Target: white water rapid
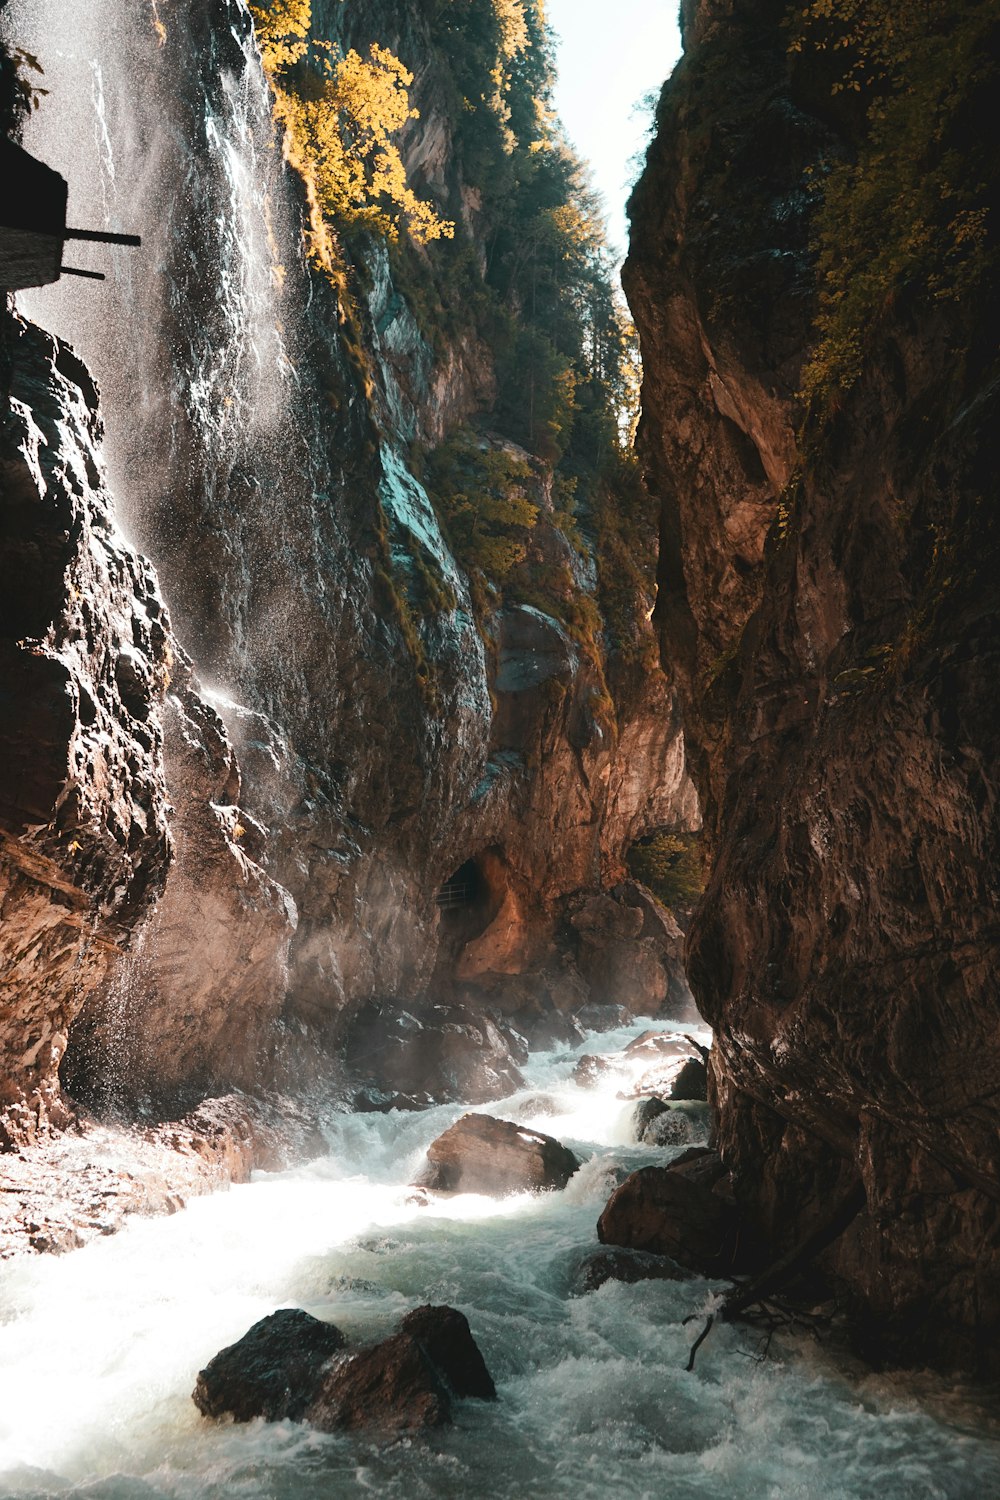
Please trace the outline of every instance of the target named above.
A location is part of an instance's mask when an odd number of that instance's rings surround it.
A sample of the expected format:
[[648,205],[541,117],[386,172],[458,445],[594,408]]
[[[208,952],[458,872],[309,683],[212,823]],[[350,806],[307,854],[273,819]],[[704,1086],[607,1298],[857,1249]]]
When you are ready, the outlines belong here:
[[[0,1496],[132,1500],[317,1500],[334,1495],[417,1497],[649,1497],[691,1500],[979,1500],[1000,1493],[1000,1451],[983,1405],[932,1376],[877,1376],[801,1337],[777,1339],[762,1363],[753,1331],[717,1326],[690,1375],[685,1370],[689,1347],[718,1288],[704,1281],[607,1284],[595,1293],[571,1295],[572,1271],[596,1241],[595,1222],[620,1170],[668,1158],[677,1152],[625,1144],[630,1104],[618,1098],[624,1077],[611,1072],[592,1091],[569,1077],[579,1052],[619,1048],[649,1023],[566,1050],[532,1057],[528,1089],[485,1111],[522,1121],[566,1140],[587,1161],[564,1192],[496,1201],[469,1195],[417,1207],[407,1188],[427,1143],[462,1112],[454,1105],[419,1114],[335,1115],[328,1124],[330,1154],[293,1171],[257,1175],[251,1184],[198,1201],[172,1218],[136,1221],[123,1233],[66,1256],[24,1259],[3,1266],[0,1287]],[[498,1403],[457,1402],[455,1427],[426,1440],[397,1442],[323,1435],[295,1423],[218,1424],[201,1418],[189,1398],[197,1370],[260,1317],[281,1306],[299,1306],[340,1326],[353,1342],[385,1335],[409,1308],[427,1301],[453,1304],[466,1314],[498,1385]]]

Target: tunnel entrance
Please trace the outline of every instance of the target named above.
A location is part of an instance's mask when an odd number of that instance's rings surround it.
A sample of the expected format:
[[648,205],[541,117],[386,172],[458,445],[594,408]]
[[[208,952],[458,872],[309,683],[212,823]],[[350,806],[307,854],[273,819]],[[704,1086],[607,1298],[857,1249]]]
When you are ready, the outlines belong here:
[[475,905],[486,892],[486,885],[476,860],[468,860],[443,883],[437,892],[436,904],[443,911],[450,911]]

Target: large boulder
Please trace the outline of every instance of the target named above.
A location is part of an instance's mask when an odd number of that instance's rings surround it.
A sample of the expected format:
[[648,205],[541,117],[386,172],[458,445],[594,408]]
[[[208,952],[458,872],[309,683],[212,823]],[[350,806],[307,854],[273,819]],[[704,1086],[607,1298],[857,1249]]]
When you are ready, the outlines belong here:
[[259,1321],[238,1341],[220,1351],[198,1375],[192,1398],[202,1414],[216,1418],[228,1415],[242,1423],[262,1415],[266,1420],[300,1419],[319,1388],[325,1366],[332,1356],[344,1347],[345,1337],[334,1325],[320,1321],[300,1309],[282,1309]]
[[467,1114],[432,1143],[427,1152],[427,1164],[417,1178],[417,1185],[441,1192],[473,1192],[499,1196],[515,1192],[562,1189],[581,1164],[573,1153],[552,1137],[510,1122],[479,1114]]
[[671,1168],[645,1167],[630,1175],[610,1198],[598,1223],[598,1237],[602,1243],[669,1256],[684,1267],[712,1276],[725,1276],[737,1270],[741,1257],[740,1221],[735,1206],[710,1188]]
[[416,1339],[437,1370],[444,1377],[451,1393],[458,1398],[496,1399],[496,1388],[465,1316],[456,1309],[446,1306],[424,1305],[413,1310],[402,1319],[399,1331]]
[[305,1413],[306,1421],[326,1432],[374,1427],[393,1433],[415,1432],[444,1425],[451,1421],[451,1400],[443,1378],[418,1339],[403,1331],[380,1343],[339,1359],[326,1373]]

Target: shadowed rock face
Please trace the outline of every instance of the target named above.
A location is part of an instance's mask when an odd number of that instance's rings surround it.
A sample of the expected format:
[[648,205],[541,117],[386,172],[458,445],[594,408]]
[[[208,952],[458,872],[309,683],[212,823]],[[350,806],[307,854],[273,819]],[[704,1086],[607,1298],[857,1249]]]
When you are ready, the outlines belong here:
[[[12,1144],[32,1137],[39,1124],[61,1122],[57,1070],[70,1043],[70,1076],[79,1093],[121,1103],[130,1072],[162,1085],[213,1079],[252,1083],[263,1029],[281,1005],[284,955],[294,923],[294,906],[240,846],[239,772],[222,721],[196,692],[191,669],[174,639],[155,573],[117,531],[102,464],[97,392],[85,368],[66,345],[5,314],[2,353],[10,406],[0,436],[3,695],[0,746],[5,775],[0,799],[4,916],[0,947],[7,1000],[2,1019],[4,1137]],[[175,964],[169,1005],[157,1019],[146,984],[130,987],[127,950],[155,910],[156,942],[166,949],[172,932],[184,963]]]
[[[850,1290],[878,1355],[996,1370],[1000,1244],[997,991],[998,730],[997,530],[991,504],[999,427],[992,367],[998,317],[994,303],[900,305],[887,320],[818,455],[796,449],[794,395],[812,331],[805,168],[825,151],[844,149],[828,134],[829,102],[800,77],[792,89],[775,6],[725,1],[686,7],[688,53],[666,90],[645,173],[632,201],[633,239],[626,280],[644,351],[642,459],[662,502],[660,621],[714,853],[712,878],[688,940],[692,987],[718,1038],[712,1067],[720,1149],[742,1199],[778,1250],[803,1237],[856,1176],[864,1182],[868,1209],[826,1257]],[[783,488],[802,464],[794,507],[779,511]]]

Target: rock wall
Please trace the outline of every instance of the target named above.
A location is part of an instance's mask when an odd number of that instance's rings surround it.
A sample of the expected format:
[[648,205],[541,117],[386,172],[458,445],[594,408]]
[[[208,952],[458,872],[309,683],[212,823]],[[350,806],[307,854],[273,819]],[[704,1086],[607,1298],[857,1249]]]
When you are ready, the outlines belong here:
[[817,69],[790,65],[781,7],[755,0],[685,5],[685,57],[664,92],[645,172],[632,200],[632,249],[625,280],[642,338],[645,374],[641,457],[663,507],[659,614],[665,663],[676,686],[714,858],[709,886],[689,936],[690,977],[700,1009],[716,1030],[713,1070],[720,1147],[742,1198],[777,1252],[806,1236],[859,1177],[868,1207],[826,1257],[844,1287],[867,1351],[877,1357],[943,1363],[995,1373],[1000,1235],[997,1142],[997,718],[991,686],[997,663],[996,525],[989,496],[997,463],[996,300],[901,296],[870,337],[861,376],[821,425],[795,404],[812,338],[815,280],[809,248],[809,168],[857,148]]
[[[57,1075],[71,1033],[89,1007],[114,994],[124,952],[163,896],[177,835],[192,820],[207,844],[214,830],[229,884],[238,872],[265,881],[231,840],[238,781],[224,782],[204,763],[167,785],[167,764],[176,751],[176,717],[203,721],[205,740],[220,759],[232,756],[221,724],[190,687],[154,572],[120,535],[105,482],[97,392],[84,366],[68,347],[15,317],[5,314],[0,335],[7,406],[0,441],[3,503],[3,787],[3,966],[4,1138],[13,1144],[32,1139],[39,1128],[65,1118]],[[238,1000],[230,1017],[238,1033],[248,1016]],[[114,1051],[104,1051],[105,1075],[117,1073]],[[171,832],[171,795],[184,803]]]
[[[620,659],[599,632],[595,656],[542,608],[511,603],[484,629],[413,458],[496,398],[493,356],[474,325],[457,320],[430,343],[377,240],[351,248],[350,293],[306,262],[302,246],[303,191],[278,150],[249,15],[241,0],[176,6],[163,20],[107,3],[42,13],[48,79],[60,111],[35,116],[25,143],[68,176],[81,220],[103,202],[114,225],[142,233],[143,252],[114,264],[106,286],[72,284],[26,302],[74,339],[76,354],[10,314],[4,319],[10,409],[4,506],[36,552],[48,526],[71,543],[48,544],[45,609],[15,605],[4,645],[22,676],[3,759],[21,770],[1,819],[12,882],[4,928],[26,933],[6,973],[12,996],[5,1103],[56,1116],[57,1075],[87,1103],[172,1111],[229,1086],[320,1086],[353,1015],[367,1002],[428,1006],[439,997],[521,1014],[625,1000],[635,1009],[681,1000],[680,933],[667,914],[626,881],[624,852],[639,836],[698,823],[676,713],[663,676]],[[423,118],[405,142],[413,181],[476,226],[476,191],[457,166],[421,6],[405,3],[353,18],[337,5],[326,19],[334,39],[395,45],[414,71]],[[525,454],[542,515],[534,542],[587,599],[595,595],[594,543],[583,558],[559,528],[546,464]],[[439,887],[467,863],[479,871],[484,901],[455,923],[437,905]],[[98,395],[77,354],[84,354],[100,382],[108,431],[104,450],[127,533],[153,567],[117,532],[99,446]],[[102,63],[97,135],[88,78],[91,55]],[[25,519],[17,485],[43,499],[48,512]]]

